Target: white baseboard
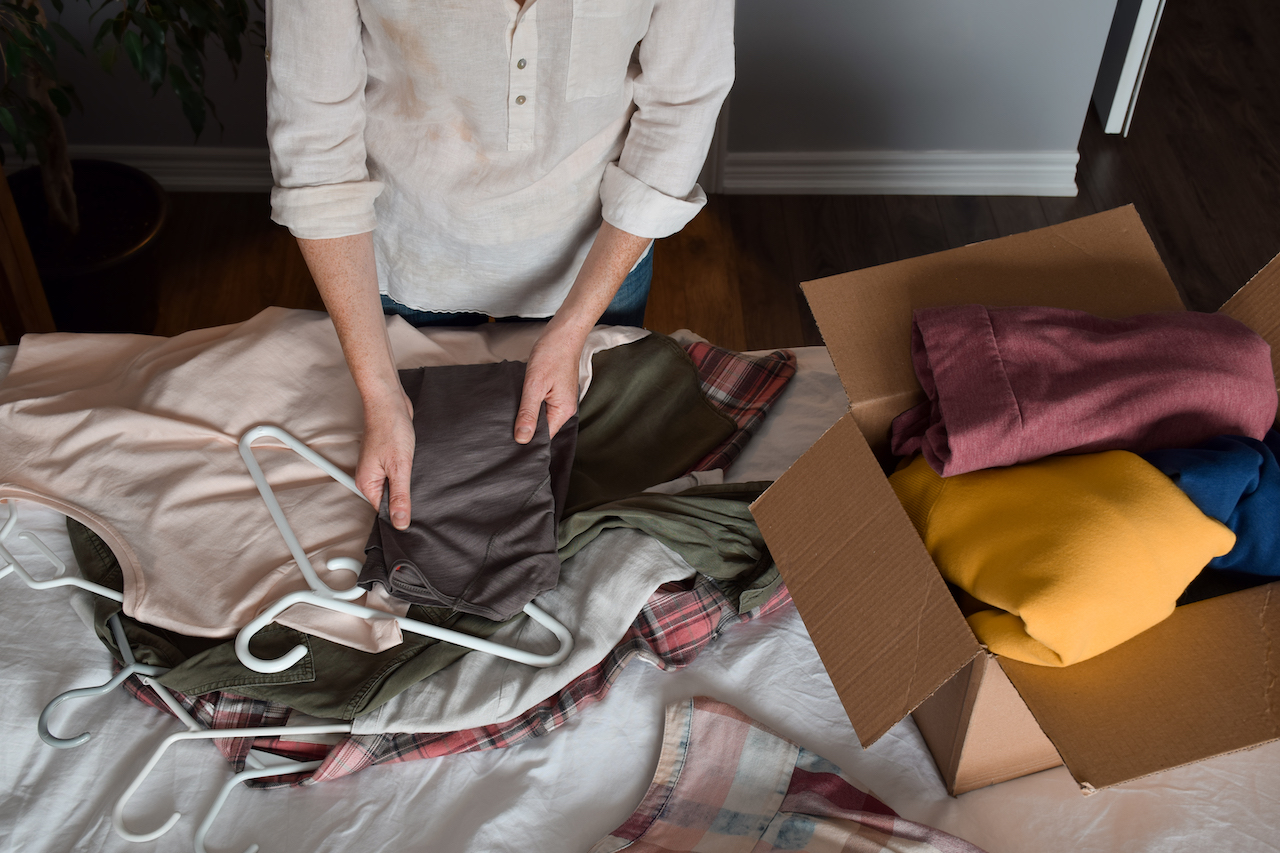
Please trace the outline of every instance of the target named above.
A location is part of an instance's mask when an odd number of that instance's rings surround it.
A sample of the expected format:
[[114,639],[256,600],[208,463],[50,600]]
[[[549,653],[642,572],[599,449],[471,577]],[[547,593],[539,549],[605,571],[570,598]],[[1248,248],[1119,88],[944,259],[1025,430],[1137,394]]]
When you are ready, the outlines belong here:
[[[72,145],[69,152],[73,158],[110,160],[135,167],[155,178],[166,190],[178,192],[268,192],[273,184],[267,149],[176,146]],[[27,165],[17,158],[10,146],[6,146],[6,172]]]
[[1077,150],[1044,152],[886,151],[786,152],[726,152],[721,163],[723,192],[737,194],[808,194],[1076,196],[1075,176],[1079,155]]
[[[876,151],[804,152],[719,152],[715,169],[723,192],[739,194],[1001,195],[1076,196],[1075,174],[1079,156],[1075,150],[1050,152]],[[182,146],[132,146],[72,145],[72,157],[114,160],[142,169],[170,191],[267,192],[273,186],[267,149]],[[9,171],[22,165],[8,149],[6,160]]]
[[273,185],[267,148],[225,148],[186,146],[110,146],[72,145],[71,157],[115,160],[137,168],[151,175],[167,190],[181,192],[268,192]]

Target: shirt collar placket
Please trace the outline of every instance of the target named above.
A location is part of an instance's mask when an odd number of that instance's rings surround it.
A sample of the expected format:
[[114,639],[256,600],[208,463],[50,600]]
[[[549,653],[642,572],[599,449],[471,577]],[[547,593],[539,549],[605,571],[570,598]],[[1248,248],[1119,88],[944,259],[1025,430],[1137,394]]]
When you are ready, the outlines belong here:
[[[524,9],[518,9],[509,32],[508,71],[509,79],[507,108],[508,112],[508,151],[532,150],[534,146],[534,136],[537,101],[536,95],[538,42],[536,0],[527,0]],[[507,0],[509,8],[516,7],[515,0]]]

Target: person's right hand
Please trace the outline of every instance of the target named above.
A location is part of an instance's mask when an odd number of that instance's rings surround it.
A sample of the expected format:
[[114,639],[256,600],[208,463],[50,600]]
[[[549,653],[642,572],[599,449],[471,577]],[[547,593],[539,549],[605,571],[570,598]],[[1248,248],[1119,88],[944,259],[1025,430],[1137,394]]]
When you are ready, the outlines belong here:
[[365,430],[355,477],[356,485],[374,507],[380,509],[385,484],[389,484],[389,508],[391,522],[396,529],[404,530],[410,523],[410,480],[415,444],[415,434],[412,421],[412,405],[401,389],[397,388],[380,399],[364,401]]

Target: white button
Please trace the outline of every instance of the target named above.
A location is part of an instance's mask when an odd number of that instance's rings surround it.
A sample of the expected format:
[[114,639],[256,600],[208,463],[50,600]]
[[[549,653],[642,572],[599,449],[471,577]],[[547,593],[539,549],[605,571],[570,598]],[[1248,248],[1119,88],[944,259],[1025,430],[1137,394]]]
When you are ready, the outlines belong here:
[[523,70],[527,64],[526,60],[522,58],[518,60],[516,64],[517,68]]
[[523,105],[526,101],[526,97],[522,95],[516,97],[515,102],[518,105]]

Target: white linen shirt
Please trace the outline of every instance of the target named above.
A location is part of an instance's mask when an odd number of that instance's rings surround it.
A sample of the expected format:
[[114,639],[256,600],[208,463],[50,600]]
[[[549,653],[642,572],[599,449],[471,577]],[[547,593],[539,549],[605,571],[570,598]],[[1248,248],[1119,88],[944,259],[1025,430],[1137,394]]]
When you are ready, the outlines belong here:
[[679,231],[706,202],[697,181],[720,107],[733,81],[733,0],[527,0],[522,9],[515,0],[269,0],[267,5],[268,133],[274,179],[272,218],[303,239],[324,239],[373,231],[380,290],[403,304],[423,310],[545,317],[554,313],[571,287],[602,219],[631,234],[656,239]]

